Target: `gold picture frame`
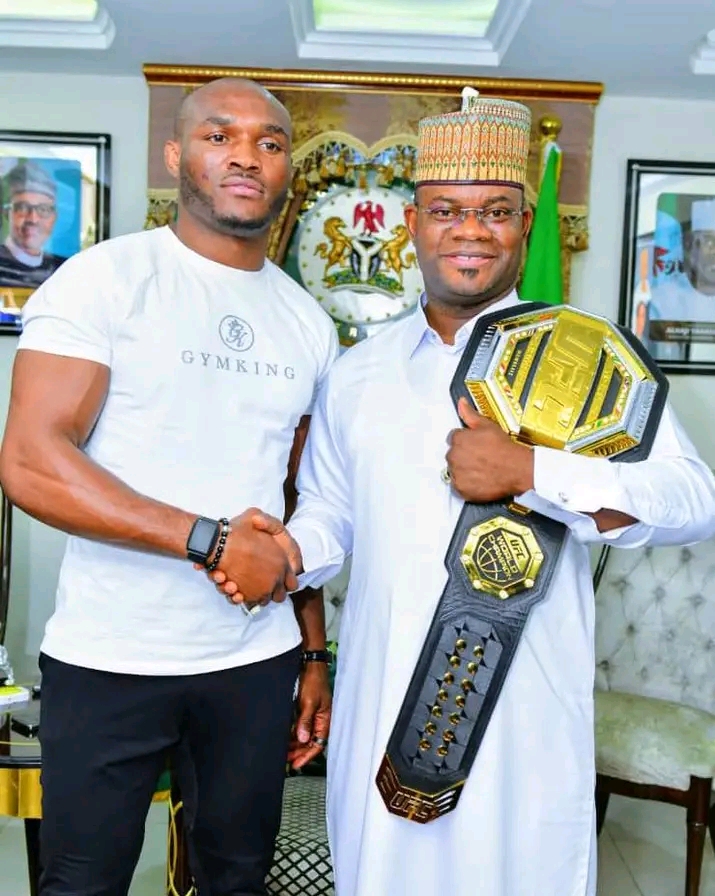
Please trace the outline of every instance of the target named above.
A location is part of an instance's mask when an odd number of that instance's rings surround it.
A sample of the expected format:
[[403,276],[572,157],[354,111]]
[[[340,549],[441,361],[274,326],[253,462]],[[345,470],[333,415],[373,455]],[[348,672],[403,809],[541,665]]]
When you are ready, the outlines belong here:
[[171,136],[175,111],[185,94],[216,78],[229,77],[251,79],[271,90],[288,108],[294,123],[294,179],[289,197],[271,232],[268,257],[282,266],[299,217],[334,182],[358,184],[363,173],[354,159],[380,160],[381,170],[372,172],[382,184],[390,185],[395,177],[405,183],[420,118],[458,108],[463,86],[475,87],[482,94],[522,101],[532,109],[533,126],[526,191],[527,200],[534,205],[538,194],[543,148],[547,141],[557,139],[562,152],[559,205],[561,223],[564,296],[568,301],[572,254],[588,248],[588,206],[594,114],[604,87],[601,83],[441,76],[189,66],[146,64],[143,70],[150,94],[147,227],[161,226],[173,220],[176,209],[177,188],[163,165],[163,145]]

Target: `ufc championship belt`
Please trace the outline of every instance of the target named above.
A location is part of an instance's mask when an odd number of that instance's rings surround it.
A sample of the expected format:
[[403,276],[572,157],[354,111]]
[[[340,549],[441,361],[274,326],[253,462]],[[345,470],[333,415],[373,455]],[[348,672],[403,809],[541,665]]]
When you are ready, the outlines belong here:
[[[438,605],[375,781],[390,813],[424,824],[454,810],[483,738],[532,608],[545,599],[567,534],[567,526],[513,503],[465,504],[447,552],[448,581]],[[451,386],[453,401],[465,396],[481,414],[497,422],[516,441],[597,457],[630,461],[643,460],[650,452],[668,392],[668,382],[632,332],[599,317],[565,306],[523,303],[482,317],[471,335]]]

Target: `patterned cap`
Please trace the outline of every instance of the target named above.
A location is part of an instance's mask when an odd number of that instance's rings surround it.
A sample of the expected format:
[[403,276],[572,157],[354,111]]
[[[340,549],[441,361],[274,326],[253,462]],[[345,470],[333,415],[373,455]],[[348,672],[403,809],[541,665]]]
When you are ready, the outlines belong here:
[[491,183],[522,187],[526,184],[531,124],[531,112],[525,105],[511,101],[479,97],[477,90],[467,87],[462,91],[462,110],[420,120],[418,131],[418,150],[415,182],[419,184],[472,182]]
[[10,195],[27,192],[43,194],[55,200],[57,193],[57,187],[52,177],[39,165],[31,161],[25,161],[15,165],[7,174],[7,185]]

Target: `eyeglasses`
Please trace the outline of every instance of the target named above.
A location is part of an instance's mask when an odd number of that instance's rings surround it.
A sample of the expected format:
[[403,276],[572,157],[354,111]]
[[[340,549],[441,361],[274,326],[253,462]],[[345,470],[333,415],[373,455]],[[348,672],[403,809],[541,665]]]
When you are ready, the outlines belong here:
[[52,216],[56,211],[56,206],[51,204],[44,203],[36,204],[32,204],[25,201],[18,201],[13,203],[9,206],[15,214],[27,216],[34,212],[42,219],[46,219]]
[[459,222],[464,223],[469,212],[473,212],[479,222],[485,226],[491,231],[497,231],[523,215],[523,210],[517,210],[503,207],[483,208],[464,208],[456,206],[440,205],[442,206],[417,206],[418,210],[427,214],[433,223],[445,227],[452,227]]

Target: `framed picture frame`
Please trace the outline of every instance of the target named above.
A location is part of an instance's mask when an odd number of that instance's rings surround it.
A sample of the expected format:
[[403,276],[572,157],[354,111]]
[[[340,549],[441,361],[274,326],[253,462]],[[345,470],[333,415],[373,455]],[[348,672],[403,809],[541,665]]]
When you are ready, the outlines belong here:
[[18,335],[21,331],[21,310],[28,298],[67,258],[109,236],[111,141],[110,134],[100,134],[17,131],[0,130],[0,335]]
[[628,159],[627,166],[619,318],[620,323],[630,328],[641,340],[665,373],[715,374],[715,163],[682,162]]

